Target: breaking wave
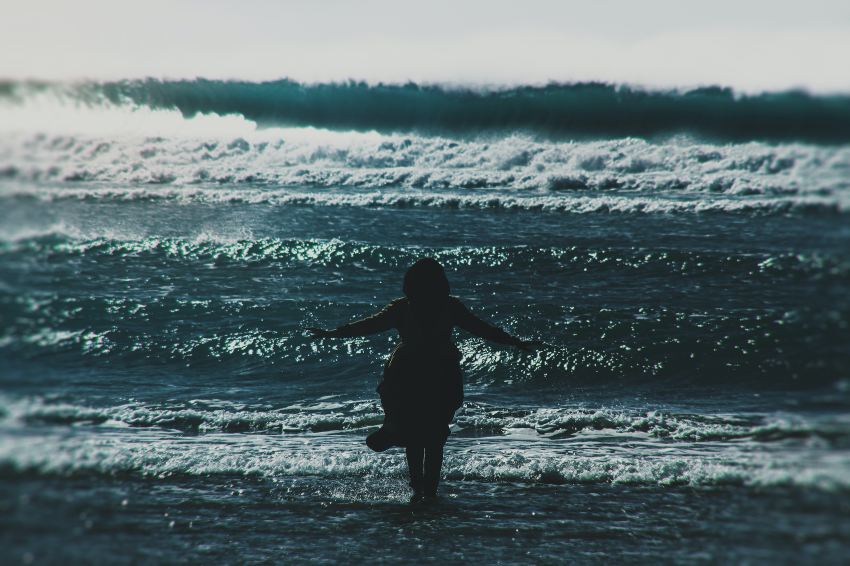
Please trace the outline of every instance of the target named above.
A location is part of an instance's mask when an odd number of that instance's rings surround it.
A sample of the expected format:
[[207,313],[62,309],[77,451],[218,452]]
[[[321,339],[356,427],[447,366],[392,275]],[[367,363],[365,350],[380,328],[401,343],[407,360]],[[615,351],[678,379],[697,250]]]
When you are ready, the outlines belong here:
[[65,96],[92,105],[106,101],[116,104],[133,104],[156,109],[174,109],[189,117],[199,114],[238,115],[264,126],[302,126],[363,131],[445,133],[456,135],[526,131],[554,138],[587,137],[591,138],[646,137],[683,133],[730,141],[762,140],[837,143],[850,142],[850,97],[840,95],[818,96],[796,91],[742,95],[725,88],[712,87],[686,91],[651,91],[599,83],[557,84],[494,89],[480,89],[413,84],[369,84],[360,82],[308,84],[287,80],[258,83],[254,82],[197,80],[168,81],[150,80],[68,85],[17,83],[0,84],[0,96],[14,101],[46,91],[59,91]]
[[[257,406],[217,400],[193,400],[186,403],[157,404],[132,402],[123,405],[98,408],[33,398],[14,400],[4,399],[0,411],[0,423],[7,427],[24,426],[59,426],[96,425],[168,429],[190,434],[236,433],[249,434],[302,434],[373,430],[383,422],[383,413],[377,401],[330,398],[275,408],[267,405]],[[542,440],[559,440],[592,431],[608,431],[613,434],[644,434],[654,439],[675,442],[714,442],[748,440],[756,442],[809,441],[816,439],[826,442],[850,443],[850,429],[839,421],[828,421],[816,424],[798,415],[783,414],[721,415],[677,414],[661,411],[631,411],[600,408],[519,408],[501,407],[478,402],[466,402],[455,416],[453,435],[464,437],[510,436],[527,430]]]
[[[247,476],[273,479],[296,476],[310,476],[324,478],[401,479],[406,472],[403,458],[390,454],[375,455],[368,452],[359,439],[346,442],[313,437],[309,443],[288,441],[285,437],[230,435],[226,437],[176,437],[166,432],[156,431],[144,434],[125,434],[117,433],[68,437],[57,435],[40,436],[36,444],[32,438],[0,437],[0,470],[3,474],[53,476],[103,475],[136,475],[160,478],[176,477]],[[651,457],[613,450],[544,451],[524,450],[503,446],[495,450],[477,444],[464,450],[458,441],[445,455],[443,476],[453,481],[514,482],[556,484],[606,484],[666,487],[687,486],[695,487],[740,486],[752,488],[786,487],[841,492],[849,489],[846,459],[825,458],[817,450],[805,455],[775,455],[769,461],[761,454],[735,449],[697,454],[660,449]]]
[[[416,206],[632,213],[699,212],[704,211],[782,214],[793,212],[846,212],[850,207],[850,146],[789,142],[778,144],[743,140],[719,144],[690,134],[650,140],[628,134],[573,141],[514,126],[499,134],[470,123],[469,131],[367,127],[360,132],[315,120],[283,122],[267,128],[256,114],[218,107],[215,82],[195,85],[214,90],[209,107],[186,111],[180,95],[174,104],[144,98],[139,92],[184,92],[190,85],[155,82],[119,85],[26,87],[10,84],[0,96],[0,198],[151,200],[258,203],[281,205]],[[516,100],[517,108],[535,109],[535,99],[549,100],[548,90],[497,91],[489,94],[421,89],[427,96]],[[324,87],[284,84],[267,88],[296,89],[310,100],[323,100]],[[406,87],[373,87],[379,92],[406,92]],[[743,104],[738,98],[713,93],[706,96]],[[647,101],[666,100],[674,95],[645,95]],[[811,99],[816,107],[828,107],[833,102]],[[337,86],[342,92],[357,91],[361,86]],[[775,123],[790,124],[787,115]],[[338,112],[355,111],[343,104]],[[640,96],[630,90],[625,99]]]

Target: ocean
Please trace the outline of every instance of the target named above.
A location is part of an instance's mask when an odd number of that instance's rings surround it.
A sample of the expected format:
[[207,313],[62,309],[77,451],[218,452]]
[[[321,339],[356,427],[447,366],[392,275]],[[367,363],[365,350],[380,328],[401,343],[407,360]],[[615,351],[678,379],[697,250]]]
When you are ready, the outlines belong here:
[[[62,83],[7,81],[0,88],[0,563],[499,563],[703,563],[842,564],[850,558],[850,97],[786,92],[746,95],[722,88],[662,92],[600,83],[495,88],[402,84],[150,80]],[[400,296],[405,269],[422,256],[442,262],[455,294],[479,317],[543,346],[529,353],[488,343],[457,330],[467,396],[451,427],[438,502],[410,506],[403,451],[370,452],[363,440],[383,422],[375,388],[397,335],[312,340],[306,327],[331,328],[373,313]]]

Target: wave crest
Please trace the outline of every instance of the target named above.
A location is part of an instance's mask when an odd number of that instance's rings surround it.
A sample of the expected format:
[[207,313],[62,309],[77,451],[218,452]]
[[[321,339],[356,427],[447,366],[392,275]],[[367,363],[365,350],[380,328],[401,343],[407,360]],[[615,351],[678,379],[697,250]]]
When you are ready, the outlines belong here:
[[[334,478],[401,479],[405,474],[403,458],[393,454],[370,454],[362,444],[362,439],[329,435],[302,437],[234,434],[189,437],[168,431],[147,429],[133,430],[114,429],[95,434],[64,434],[38,433],[36,443],[32,432],[26,435],[0,434],[0,473],[12,475],[66,476],[83,475],[138,475],[151,477],[228,475],[249,476],[271,479],[295,476]],[[469,442],[457,438],[450,446],[443,466],[445,477],[453,481],[619,484],[666,487],[677,486],[710,487],[728,485],[756,488],[787,487],[842,492],[850,489],[847,459],[829,451],[775,452],[766,460],[764,451],[742,449],[732,443],[721,449],[697,451],[644,444],[639,453],[611,445],[584,443],[529,447],[527,440],[521,444]]]
[[[791,414],[753,414],[744,416],[685,414],[657,411],[616,410],[604,408],[512,408],[467,401],[457,413],[452,427],[454,436],[478,438],[522,435],[529,431],[540,440],[563,440],[587,432],[602,431],[631,437],[645,435],[656,440],[688,443],[737,441],[768,442],[817,440],[842,443],[850,442],[850,430],[840,421],[823,420],[819,424]],[[183,403],[154,404],[137,402],[100,408],[45,400],[41,398],[26,398],[16,400],[4,399],[0,411],[0,422],[6,427],[99,425],[176,430],[193,435],[223,433],[286,434],[337,433],[373,430],[383,422],[383,412],[377,401],[329,399],[295,404],[277,408],[216,400],[193,400]]]
[[5,99],[22,100],[50,90],[90,105],[108,101],[114,104],[133,104],[152,109],[177,109],[186,117],[202,114],[238,115],[266,126],[290,125],[367,131],[469,134],[527,131],[554,138],[585,137],[603,138],[631,136],[648,137],[683,132],[724,140],[796,140],[823,143],[850,142],[850,97],[840,95],[818,96],[796,91],[743,95],[726,88],[713,87],[684,91],[652,91],[601,83],[555,84],[496,89],[476,89],[414,84],[370,84],[359,82],[308,84],[287,80],[257,83],[240,81],[188,80],[173,81],[149,80],[71,85],[7,83],[0,90]]

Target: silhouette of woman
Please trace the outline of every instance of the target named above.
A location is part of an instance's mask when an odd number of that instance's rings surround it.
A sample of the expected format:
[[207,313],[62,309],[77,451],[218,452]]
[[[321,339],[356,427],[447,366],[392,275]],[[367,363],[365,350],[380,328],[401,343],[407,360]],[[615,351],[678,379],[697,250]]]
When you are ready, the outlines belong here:
[[373,316],[347,324],[333,330],[309,329],[315,337],[351,337],[368,335],[396,328],[402,338],[385,365],[382,383],[377,387],[385,413],[385,420],[382,428],[367,438],[367,446],[376,451],[383,451],[393,446],[405,446],[411,486],[414,492],[411,501],[436,498],[443,458],[443,448],[449,434],[449,424],[463,400],[462,374],[459,351],[452,341],[452,327],[457,326],[477,336],[499,343],[530,350],[537,344],[514,337],[476,317],[458,299],[450,294],[450,287],[442,266],[435,259],[425,258],[417,261],[405,274],[403,288],[405,297],[395,300]]

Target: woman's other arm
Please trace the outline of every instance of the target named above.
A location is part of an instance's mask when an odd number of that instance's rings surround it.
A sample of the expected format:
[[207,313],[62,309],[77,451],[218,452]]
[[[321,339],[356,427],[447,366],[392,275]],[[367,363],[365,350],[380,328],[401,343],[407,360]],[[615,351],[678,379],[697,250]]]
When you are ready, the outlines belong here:
[[326,337],[336,338],[349,337],[364,336],[378,333],[392,329],[397,326],[397,310],[395,303],[391,303],[372,316],[349,323],[332,330],[325,330],[317,328],[308,328],[313,337],[321,338]]
[[503,330],[482,320],[469,311],[469,309],[458,299],[452,297],[452,303],[454,323],[461,328],[479,337],[498,343],[514,346],[524,350],[530,350],[539,345],[537,342],[528,341],[512,336]]

